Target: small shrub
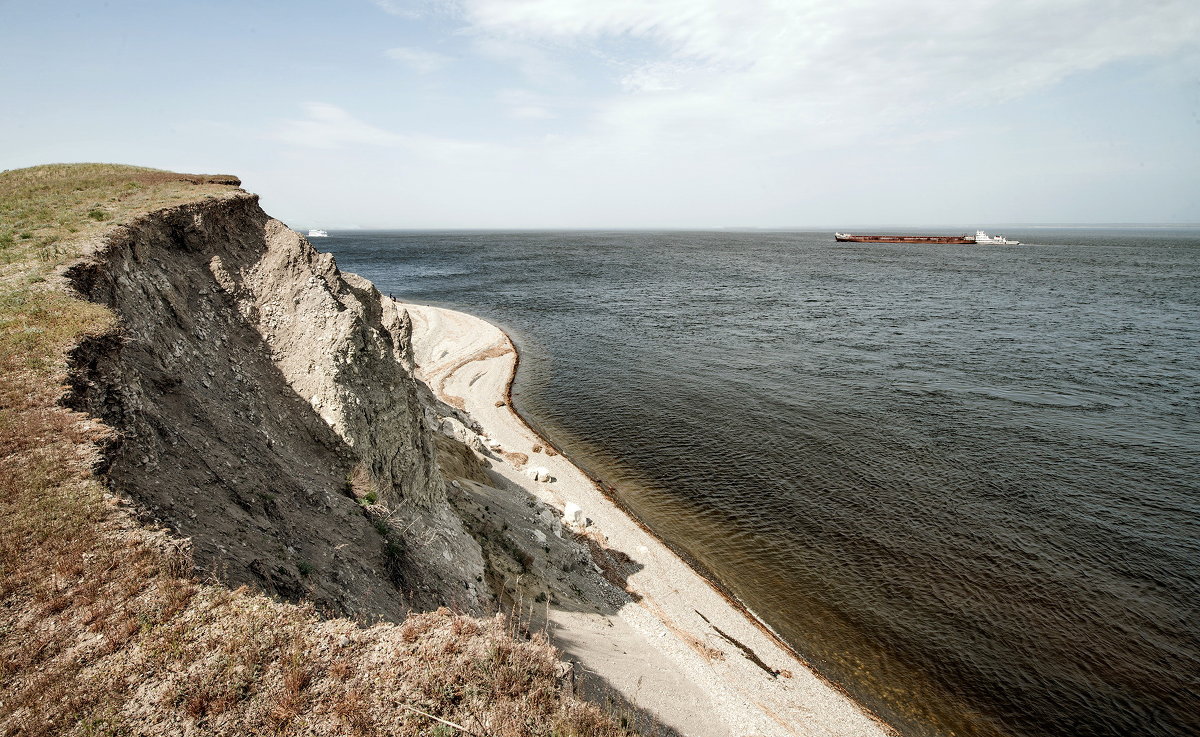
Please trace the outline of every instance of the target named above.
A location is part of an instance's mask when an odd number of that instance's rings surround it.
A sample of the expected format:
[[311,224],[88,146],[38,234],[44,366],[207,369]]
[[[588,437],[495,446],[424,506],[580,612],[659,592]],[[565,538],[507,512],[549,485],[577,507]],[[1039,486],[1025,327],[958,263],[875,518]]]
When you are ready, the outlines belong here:
[[297,565],[298,570],[302,576],[307,577],[313,573],[315,569],[313,565],[306,561],[300,561]]
[[96,221],[103,221],[109,219],[109,214],[101,208],[94,208],[87,213],[88,217]]

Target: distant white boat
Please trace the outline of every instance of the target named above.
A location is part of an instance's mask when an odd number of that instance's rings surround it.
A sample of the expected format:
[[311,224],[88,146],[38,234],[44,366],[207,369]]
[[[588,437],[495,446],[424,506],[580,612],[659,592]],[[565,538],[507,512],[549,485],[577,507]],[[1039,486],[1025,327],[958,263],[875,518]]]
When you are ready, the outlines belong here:
[[323,230],[314,229],[308,231],[307,236],[310,238],[324,237],[328,237],[327,231]]
[[974,241],[976,244],[995,245],[1019,245],[1020,241],[1006,239],[1002,236],[988,236],[983,230],[977,230]]

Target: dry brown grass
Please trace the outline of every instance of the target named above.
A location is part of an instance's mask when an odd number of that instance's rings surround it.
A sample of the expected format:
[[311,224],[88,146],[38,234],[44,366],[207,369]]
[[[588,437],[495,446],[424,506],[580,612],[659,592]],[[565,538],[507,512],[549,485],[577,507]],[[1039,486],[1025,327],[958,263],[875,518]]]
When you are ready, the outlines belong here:
[[528,463],[529,459],[528,455],[524,453],[511,451],[505,451],[501,454],[515,467],[522,468]]
[[466,726],[479,735],[572,735],[604,737],[626,733],[611,718],[576,700],[556,677],[556,654],[544,641],[520,639],[502,620],[472,620],[443,610],[364,630],[345,620],[323,620],[309,607],[276,602],[244,589],[235,591],[190,579],[192,566],[186,545],[162,531],[140,528],[119,499],[108,494],[92,471],[109,431],[90,418],[61,407],[69,351],[81,336],[114,329],[110,313],[62,292],[51,274],[81,253],[83,240],[139,213],[229,191],[211,178],[105,165],[56,165],[0,174],[0,518],[0,735],[192,734],[425,735],[446,727],[412,708]]

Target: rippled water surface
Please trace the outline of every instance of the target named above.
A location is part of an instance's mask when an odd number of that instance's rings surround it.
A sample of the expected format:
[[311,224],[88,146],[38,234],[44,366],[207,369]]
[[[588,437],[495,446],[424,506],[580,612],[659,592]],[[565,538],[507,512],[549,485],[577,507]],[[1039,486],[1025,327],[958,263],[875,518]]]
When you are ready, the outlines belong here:
[[1005,233],[1034,245],[986,247],[836,244],[827,233],[639,232],[337,232],[317,244],[397,298],[463,308],[504,325],[523,351],[516,400],[523,412],[584,465],[613,483],[628,507],[750,605],[818,668],[906,735],[1185,735],[1200,732],[1197,691],[1200,584],[1200,232],[1042,230]]

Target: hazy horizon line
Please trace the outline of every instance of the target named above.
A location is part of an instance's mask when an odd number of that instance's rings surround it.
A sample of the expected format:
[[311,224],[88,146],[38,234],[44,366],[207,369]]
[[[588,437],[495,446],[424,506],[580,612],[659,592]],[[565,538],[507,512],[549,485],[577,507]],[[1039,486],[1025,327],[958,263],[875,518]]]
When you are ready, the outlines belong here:
[[1200,229],[1200,222],[1131,222],[1099,223],[1003,223],[985,227],[941,224],[914,225],[884,224],[821,226],[691,226],[666,225],[658,226],[456,226],[452,225],[430,226],[288,226],[298,231],[317,229],[334,232],[409,231],[415,232],[428,231],[493,232],[498,231],[523,232],[570,231],[640,232],[659,231],[702,232],[846,232],[889,229],[900,230],[952,230],[968,232],[982,230],[1014,228],[1041,229]]

